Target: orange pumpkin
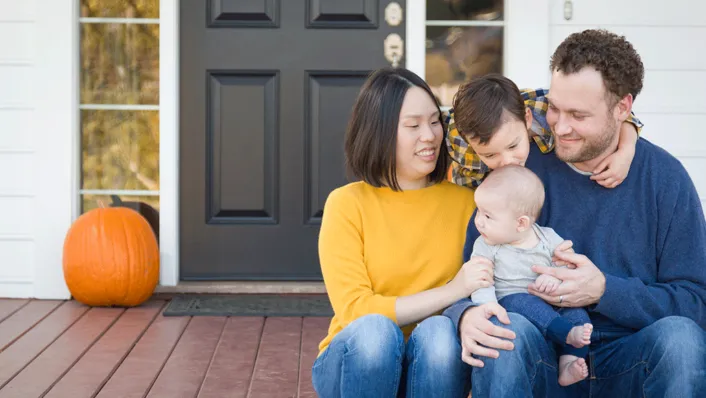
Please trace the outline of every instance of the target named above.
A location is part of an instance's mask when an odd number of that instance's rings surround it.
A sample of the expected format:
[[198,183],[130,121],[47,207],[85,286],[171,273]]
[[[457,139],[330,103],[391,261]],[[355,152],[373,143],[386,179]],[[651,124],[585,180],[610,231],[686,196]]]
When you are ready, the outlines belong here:
[[63,264],[64,278],[74,299],[89,306],[115,306],[130,307],[140,305],[151,296],[158,282],[159,274],[159,250],[155,235],[146,219],[137,212],[128,208],[117,207],[93,209],[83,214],[73,223],[66,236],[63,249]]

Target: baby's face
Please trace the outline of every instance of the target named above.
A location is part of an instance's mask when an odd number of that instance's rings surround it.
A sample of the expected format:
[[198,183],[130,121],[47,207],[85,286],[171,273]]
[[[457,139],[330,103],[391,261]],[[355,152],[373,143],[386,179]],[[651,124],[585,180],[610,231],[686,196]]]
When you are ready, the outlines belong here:
[[518,230],[519,220],[514,211],[509,205],[507,198],[501,196],[484,190],[479,190],[475,196],[477,211],[475,219],[475,223],[476,227],[487,245],[494,245],[507,244],[519,240],[520,234]]

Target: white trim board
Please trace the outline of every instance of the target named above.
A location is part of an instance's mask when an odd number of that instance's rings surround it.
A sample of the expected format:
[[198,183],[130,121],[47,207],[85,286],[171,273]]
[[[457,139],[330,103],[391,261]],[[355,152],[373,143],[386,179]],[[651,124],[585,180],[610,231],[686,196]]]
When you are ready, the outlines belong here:
[[[79,104],[78,56],[79,46],[78,23],[79,7],[78,0],[47,1],[37,8],[34,43],[36,58],[32,82],[33,100],[38,117],[34,118],[36,168],[33,231],[35,242],[34,276],[30,297],[60,299],[70,298],[70,294],[64,281],[62,262],[64,237],[78,212],[79,140]],[[28,285],[24,284],[12,290],[6,290],[3,285],[4,295],[29,293]]]
[[160,88],[160,148],[160,165],[160,286],[175,286],[179,281],[179,1],[169,0],[160,0],[160,49],[159,56],[160,70],[159,74]]
[[425,78],[425,53],[426,31],[426,0],[407,0],[407,8],[405,11],[406,22],[405,20],[405,42],[406,59],[405,68],[413,72],[423,79]]

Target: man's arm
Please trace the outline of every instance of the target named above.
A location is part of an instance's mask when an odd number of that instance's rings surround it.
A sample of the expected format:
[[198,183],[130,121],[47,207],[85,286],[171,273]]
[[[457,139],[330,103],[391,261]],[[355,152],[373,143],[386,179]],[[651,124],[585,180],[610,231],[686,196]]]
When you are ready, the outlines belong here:
[[625,278],[605,274],[605,291],[594,310],[620,324],[638,329],[646,326],[661,318],[669,316],[684,316],[692,319],[702,327],[706,329],[706,222],[698,194],[691,180],[683,169],[673,173],[680,183],[668,185],[662,195],[665,200],[657,201],[660,207],[657,215],[659,224],[657,247],[658,259],[657,277],[655,282],[646,284],[637,278]]
[[680,169],[673,168],[665,170],[670,180],[664,179],[663,192],[657,197],[657,211],[655,215],[658,226],[656,246],[657,260],[657,270],[654,281],[646,283],[636,277],[622,277],[602,273],[596,265],[584,255],[565,252],[554,253],[558,259],[575,265],[576,269],[532,266],[533,271],[554,276],[562,280],[562,284],[552,293],[540,293],[530,286],[529,292],[556,306],[567,307],[586,307],[605,316],[618,324],[635,329],[640,329],[662,318],[670,316],[681,316],[690,318],[706,330],[706,222],[697,192],[686,171],[680,165]]

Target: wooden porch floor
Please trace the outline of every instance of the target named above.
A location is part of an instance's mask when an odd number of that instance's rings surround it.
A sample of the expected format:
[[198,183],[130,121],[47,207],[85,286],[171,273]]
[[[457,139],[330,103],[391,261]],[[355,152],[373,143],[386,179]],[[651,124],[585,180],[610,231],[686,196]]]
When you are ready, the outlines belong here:
[[268,397],[315,397],[311,382],[311,367],[316,356],[318,343],[325,335],[330,318],[272,317],[165,317],[161,314],[169,299],[154,298],[140,307],[128,309],[108,308],[91,308],[73,301],[22,300],[0,299],[0,398],[11,397],[101,397],[200,397]]

